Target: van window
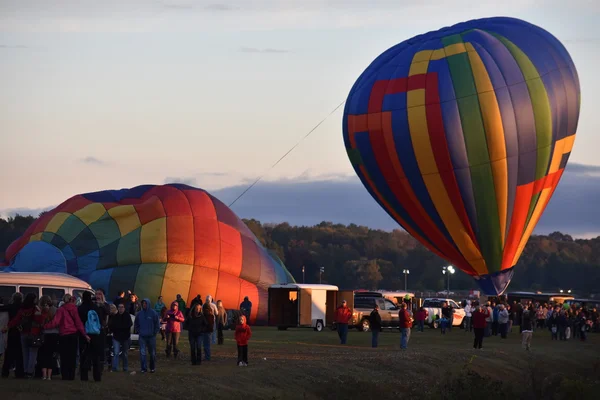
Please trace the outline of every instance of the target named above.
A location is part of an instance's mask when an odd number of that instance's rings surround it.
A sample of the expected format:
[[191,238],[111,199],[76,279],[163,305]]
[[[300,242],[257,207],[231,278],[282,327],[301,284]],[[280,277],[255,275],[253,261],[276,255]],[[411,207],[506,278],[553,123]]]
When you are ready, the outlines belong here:
[[23,294],[24,298],[27,294],[31,293],[34,293],[39,299],[39,287],[20,286],[19,291],[19,292]]
[[64,289],[54,288],[42,288],[42,295],[45,296],[49,296],[55,305],[57,305],[62,299],[64,297],[65,291]]
[[398,309],[394,303],[392,301],[385,299],[384,302],[385,306],[385,310],[396,310]]
[[0,285],[0,297],[4,298],[3,299],[3,304],[7,304],[9,303],[12,296],[17,291],[15,286],[2,285],[1,287]]

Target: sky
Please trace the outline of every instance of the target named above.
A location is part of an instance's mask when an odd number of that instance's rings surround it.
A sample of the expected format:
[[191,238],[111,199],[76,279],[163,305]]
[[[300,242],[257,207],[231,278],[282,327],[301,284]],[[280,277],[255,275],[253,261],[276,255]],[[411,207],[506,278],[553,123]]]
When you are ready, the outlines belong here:
[[[423,1],[377,0],[361,1],[290,0],[174,1],[0,0],[0,185],[0,215],[39,212],[79,193],[136,186],[145,183],[187,182],[231,201],[345,99],[353,83],[374,58],[391,46],[418,34],[474,18],[502,15],[525,19],[553,33],[568,49],[577,67],[582,88],[582,105],[578,134],[567,172],[537,230],[569,230],[583,236],[600,234],[600,217],[591,220],[574,199],[600,200],[600,193],[590,183],[600,183],[598,119],[593,111],[599,109],[600,78],[596,75],[600,59],[600,2],[588,0]],[[343,145],[340,108],[232,208],[240,215],[272,222],[317,223],[323,220],[361,223],[378,228],[392,229],[396,224],[380,209],[357,180]],[[565,214],[562,204],[575,208]],[[345,207],[339,207],[334,199],[341,199]],[[352,207],[362,207],[359,216]]]

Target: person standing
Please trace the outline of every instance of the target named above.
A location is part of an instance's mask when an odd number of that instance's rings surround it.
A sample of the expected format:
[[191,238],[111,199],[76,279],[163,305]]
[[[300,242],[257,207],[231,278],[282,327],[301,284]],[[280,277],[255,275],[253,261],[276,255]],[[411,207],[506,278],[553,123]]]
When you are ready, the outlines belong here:
[[399,324],[401,332],[401,343],[400,345],[401,349],[407,349],[410,334],[411,320],[410,314],[408,313],[406,303],[402,303],[400,307],[399,314]]
[[335,321],[337,326],[338,334],[341,344],[344,345],[346,344],[348,331],[348,324],[352,317],[352,312],[347,306],[346,300],[343,300],[341,306],[337,308],[335,316]]
[[178,345],[180,337],[181,331],[181,323],[185,321],[183,314],[179,309],[179,304],[176,300],[171,305],[171,309],[167,313],[167,318],[166,316],[167,324],[166,329],[167,343],[165,351],[168,359],[172,351],[175,359],[178,357],[179,351]]
[[[38,352],[38,365],[41,369],[43,380],[51,380],[53,370],[55,366],[55,362],[54,355],[58,350],[59,331],[57,327],[53,329],[44,330],[44,341]],[[41,313],[43,317],[43,325],[51,321],[55,317],[57,310],[49,296],[41,296],[40,301]]]
[[181,313],[185,314],[186,312],[186,303],[184,299],[182,298],[181,294],[177,294],[175,302],[176,301],[178,304],[178,308]]
[[240,310],[242,314],[246,316],[247,321],[249,321],[251,316],[252,304],[252,302],[250,301],[248,296],[245,296],[243,301],[240,305]]
[[442,320],[440,325],[441,329],[441,334],[445,334],[446,333],[446,329],[450,330],[449,327],[451,326],[452,322],[451,317],[452,319],[452,315],[451,308],[446,301],[444,303],[441,308]]
[[465,312],[464,327],[465,332],[471,332],[472,330],[471,322],[472,316],[473,308],[471,304],[471,300],[467,300],[466,305],[464,309]]
[[381,330],[381,317],[379,313],[379,308],[377,304],[376,304],[374,309],[371,313],[369,317],[369,321],[372,334],[372,348],[378,348],[378,342],[379,334]]
[[423,333],[424,329],[424,324],[426,317],[426,312],[424,308],[420,307],[418,311],[415,314],[415,320],[417,321],[418,325],[418,331]]
[[202,360],[202,353],[203,337],[207,330],[207,323],[202,311],[202,305],[197,301],[190,310],[187,321],[188,331],[188,339],[190,344],[191,360],[192,365],[200,365]]
[[166,307],[165,303],[163,302],[163,298],[162,296],[158,296],[157,302],[154,307],[154,311],[158,314],[160,315],[163,308],[164,307]]
[[150,373],[155,373],[156,351],[156,336],[159,330],[159,321],[157,313],[152,309],[150,300],[146,298],[141,303],[142,307],[140,312],[136,315],[134,325],[136,331],[139,332],[140,359],[141,365],[141,372],[144,373],[148,371],[147,356],[149,356]]
[[534,326],[533,320],[534,316],[533,315],[533,308],[529,307],[524,309],[522,315],[521,329],[522,341],[522,346],[525,350],[529,351],[531,347],[531,344],[533,332],[533,324]]
[[119,359],[121,354],[123,361],[123,371],[128,372],[128,352],[130,347],[131,341],[130,342],[132,322],[130,314],[126,312],[124,304],[120,304],[117,309],[117,314],[111,316],[110,323],[110,329],[112,333],[113,349],[114,354],[112,362],[112,371],[117,373],[119,365]]
[[235,339],[237,344],[238,352],[238,366],[248,367],[248,343],[252,335],[251,328],[247,323],[246,318],[243,314],[240,318],[240,323],[236,326],[235,335]]
[[217,303],[218,315],[218,321],[217,325],[218,333],[218,345],[223,345],[224,343],[224,338],[223,331],[225,327],[227,324],[227,312],[223,305],[222,301],[218,299]]
[[[100,354],[100,364],[102,368],[105,364],[107,359],[107,354],[112,343],[112,339],[109,344],[107,340],[108,328],[108,324],[110,313],[110,307],[106,300],[104,290],[100,288],[97,288],[95,294],[95,302],[98,309],[98,314],[100,318],[101,326],[101,330],[100,334],[102,343],[102,350]],[[109,369],[111,364],[108,364]]]
[[102,330],[101,317],[103,313],[97,305],[92,300],[92,293],[86,290],[82,296],[82,302],[78,309],[78,314],[87,334],[91,339],[88,343],[80,342],[80,377],[81,381],[87,381],[90,365],[92,368],[94,381],[98,382],[101,381],[102,372],[101,355],[104,350],[104,339],[101,334]]
[[205,305],[209,304],[211,308],[213,317],[214,317],[212,330],[211,328],[210,333],[211,331],[210,337],[213,345],[217,343],[217,319],[219,314],[218,309],[211,295],[207,295]]
[[87,334],[79,316],[77,308],[75,304],[76,299],[69,294],[65,294],[63,298],[63,304],[58,310],[52,321],[44,325],[44,330],[49,330],[59,327],[59,345],[62,380],[74,380],[76,371],[76,363],[78,348],[78,332],[88,343],[92,340]]
[[482,349],[482,344],[485,331],[489,314],[487,307],[478,307],[475,311],[472,316],[472,322],[475,339],[474,340],[473,348],[478,349]]
[[[8,378],[10,370],[14,364],[15,378],[24,378],[23,353],[21,347],[21,342],[20,333],[17,327],[6,329],[7,337],[7,345],[4,357],[2,369],[2,378]],[[0,307],[0,312],[8,312],[9,321],[15,318],[21,308],[23,299],[22,294],[17,292],[12,295],[10,303]]]
[[206,321],[206,328],[202,335],[202,339],[206,361],[210,361],[211,357],[211,337],[213,336],[215,324],[216,317],[211,303],[207,301],[202,307],[203,311],[202,312]]
[[33,378],[35,373],[35,367],[37,358],[38,350],[41,344],[42,337],[41,328],[43,325],[44,319],[38,306],[37,295],[33,293],[28,293],[25,297],[20,309],[15,317],[8,322],[7,329],[19,327],[20,331],[21,346],[25,376],[29,378]]
[[502,339],[506,339],[507,337],[509,315],[508,311],[502,303],[500,306],[499,304],[498,321],[498,328]]

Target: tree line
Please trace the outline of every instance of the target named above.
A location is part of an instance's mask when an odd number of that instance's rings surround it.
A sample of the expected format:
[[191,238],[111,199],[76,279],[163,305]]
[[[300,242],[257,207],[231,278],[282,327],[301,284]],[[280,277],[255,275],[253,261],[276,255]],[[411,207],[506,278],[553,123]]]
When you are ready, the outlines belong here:
[[[297,282],[334,284],[343,289],[373,289],[404,290],[404,268],[409,270],[407,285],[410,291],[438,291],[446,288],[446,278],[442,273],[442,267],[448,263],[429,251],[411,236],[403,230],[385,231],[352,224],[346,225],[323,222],[314,226],[293,226],[287,223],[263,224],[259,221],[252,219],[244,221],[263,245],[277,253]],[[556,232],[549,235],[535,235],[531,237],[516,267],[510,290],[533,290],[552,291],[572,289],[582,295],[600,291],[600,236],[593,239],[573,239],[570,235]],[[4,252],[11,242],[20,236],[35,219],[30,216],[16,216],[6,219],[0,218],[0,259],[4,259]],[[451,278],[451,289],[462,290],[477,289],[477,285],[471,277],[459,270]]]

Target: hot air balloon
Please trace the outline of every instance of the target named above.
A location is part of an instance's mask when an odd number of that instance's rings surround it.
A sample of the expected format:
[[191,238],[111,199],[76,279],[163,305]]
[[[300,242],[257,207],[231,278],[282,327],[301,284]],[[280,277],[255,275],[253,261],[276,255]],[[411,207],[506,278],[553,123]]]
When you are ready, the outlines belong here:
[[96,192],[74,196],[36,220],[25,233],[8,247],[6,255],[9,265],[6,271],[67,273],[89,282],[94,288],[101,287],[113,296],[117,291],[130,289],[141,298],[155,298],[161,294],[168,303],[179,294],[189,303],[197,294],[209,295],[222,300],[226,308],[237,309],[246,295],[253,302],[251,322],[267,322],[268,288],[273,283],[294,283],[293,279],[279,258],[265,249],[251,231],[227,206],[204,190],[178,184],[160,186],[148,185],[127,189]]
[[548,32],[527,22],[511,18],[488,18],[469,21],[414,37],[387,50],[372,62],[355,83],[347,99],[343,119],[343,136],[350,161],[367,190],[395,221],[430,250],[475,278],[485,294],[492,295],[502,294],[509,284],[520,255],[559,182],[573,146],[580,110],[580,86],[575,66],[564,46]]

